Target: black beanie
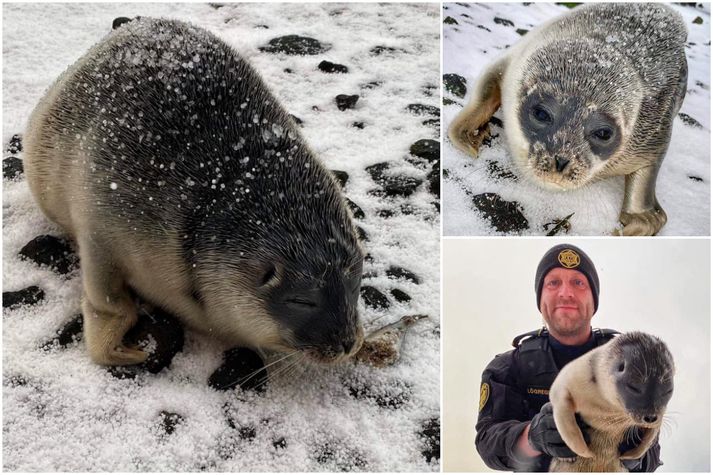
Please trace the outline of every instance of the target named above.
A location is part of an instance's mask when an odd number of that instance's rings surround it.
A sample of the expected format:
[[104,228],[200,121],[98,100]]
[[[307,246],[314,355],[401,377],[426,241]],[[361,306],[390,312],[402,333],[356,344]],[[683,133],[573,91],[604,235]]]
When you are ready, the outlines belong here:
[[599,282],[596,269],[590,258],[579,248],[570,244],[561,244],[553,247],[543,256],[537,268],[535,279],[535,287],[537,299],[537,308],[540,309],[540,303],[543,284],[543,280],[549,271],[557,267],[576,270],[584,274],[587,278],[592,291],[594,306],[594,313],[598,310],[599,288]]

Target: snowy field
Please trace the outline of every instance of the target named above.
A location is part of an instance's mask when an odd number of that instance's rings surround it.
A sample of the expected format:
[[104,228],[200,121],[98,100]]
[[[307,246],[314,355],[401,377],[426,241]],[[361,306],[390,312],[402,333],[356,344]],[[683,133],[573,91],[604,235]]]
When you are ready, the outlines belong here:
[[[366,332],[407,315],[428,315],[406,335],[399,362],[383,370],[350,362],[337,367],[310,366],[270,380],[265,392],[210,389],[206,380],[221,364],[224,349],[211,339],[186,331],[186,343],[168,368],[157,374],[141,372],[135,378],[121,379],[90,361],[82,340],[64,348],[40,349],[80,308],[80,269],[65,276],[18,257],[19,250],[38,235],[63,233],[40,213],[23,178],[3,181],[3,291],[19,291],[35,284],[45,292],[43,300],[3,311],[3,470],[8,471],[193,471],[397,471],[422,472],[439,470],[439,201],[437,185],[437,155],[414,151],[411,145],[422,139],[438,140],[440,10],[437,4],[123,4],[3,4],[3,144],[22,132],[31,111],[53,79],[110,31],[114,17],[154,16],[186,20],[212,31],[248,58],[289,112],[301,120],[304,137],[328,168],[348,173],[344,193],[364,211],[357,223],[369,237],[364,247],[372,259],[365,263],[363,284],[381,292],[389,308],[378,309],[359,301]],[[270,40],[287,34],[317,39],[327,51],[307,56],[261,51]],[[334,97],[341,94],[360,96],[354,108],[339,111]],[[325,60],[349,67],[347,74],[329,74],[317,68]],[[393,278],[392,267],[407,269],[415,279]],[[365,168],[388,162],[387,178],[379,176],[384,167]],[[23,155],[4,151],[4,158]],[[382,193],[386,182],[392,192]]]
[[[496,135],[488,146],[482,147],[476,159],[461,153],[446,139],[443,149],[443,233],[447,235],[609,235],[617,226],[623,195],[623,176],[592,184],[584,189],[558,193],[542,189],[523,178],[509,157],[503,127],[491,126],[491,133]],[[668,216],[668,222],[658,235],[684,235],[707,236],[710,232],[710,3],[702,3],[703,7],[673,6],[683,16],[689,31],[686,51],[689,70],[687,95],[674,125],[669,149],[659,174],[656,191],[658,199]],[[567,11],[566,6],[540,3],[518,4],[460,4],[448,3],[444,5],[443,74],[459,74],[467,83],[466,97],[444,90],[444,132],[470,96],[475,81],[487,65],[502,55],[528,31],[549,19]],[[499,221],[485,216],[490,212],[485,201],[475,198],[484,193],[494,193],[510,204],[501,204]],[[501,119],[503,114],[499,110],[494,117]]]

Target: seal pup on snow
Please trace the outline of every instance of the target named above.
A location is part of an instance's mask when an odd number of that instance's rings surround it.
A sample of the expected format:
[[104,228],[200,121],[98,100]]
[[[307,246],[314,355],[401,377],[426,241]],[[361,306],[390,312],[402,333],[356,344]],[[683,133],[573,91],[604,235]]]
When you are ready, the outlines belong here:
[[[641,458],[654,442],[659,432],[667,405],[673,392],[674,361],[665,343],[653,336],[639,332],[630,332],[616,337],[606,344],[591,351],[564,366],[551,386],[549,395],[557,429],[568,447],[578,455],[574,460],[553,458],[549,471],[560,472],[627,472],[621,460]],[[637,446],[623,454],[619,454],[619,445],[637,429],[642,436]],[[578,413],[588,426],[589,445],[585,441],[574,416]]]
[[364,255],[339,187],[302,138],[296,126],[249,63],[218,37],[203,29],[183,22],[145,18],[134,19],[109,34],[59,77],[33,111],[25,139],[25,169],[31,191],[44,213],[68,232],[78,245],[82,269],[84,334],[93,361],[111,366],[144,362],[147,353],[121,343],[137,318],[132,291],[179,317],[187,326],[211,334],[229,344],[287,352],[300,351],[319,361],[334,362],[356,353],[364,337],[357,310]]
[[655,235],[668,220],[655,195],[656,178],[670,141],[672,124],[685,96],[687,80],[687,65],[684,49],[687,33],[682,17],[667,5],[650,3],[583,5],[532,30],[503,56],[487,68],[476,84],[469,102],[449,126],[449,136],[454,145],[466,153],[476,157],[481,142],[489,135],[488,120],[502,106],[505,130],[510,152],[518,168],[538,184],[557,190],[567,190],[581,187],[593,181],[614,176],[625,175],[625,195],[619,218],[623,235]]

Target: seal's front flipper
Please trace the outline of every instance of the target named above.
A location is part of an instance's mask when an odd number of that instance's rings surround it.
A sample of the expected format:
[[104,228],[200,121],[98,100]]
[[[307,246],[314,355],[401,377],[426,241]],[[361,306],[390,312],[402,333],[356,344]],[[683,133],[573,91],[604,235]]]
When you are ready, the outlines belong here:
[[562,394],[556,393],[553,398],[553,392],[550,393],[553,410],[554,419],[557,430],[565,443],[573,452],[582,457],[590,458],[595,456],[589,448],[577,423],[574,402],[570,393],[566,390],[566,394]]
[[658,429],[647,428],[643,430],[643,434],[642,439],[638,446],[626,452],[621,455],[620,459],[625,460],[632,459],[638,459],[644,456],[644,455],[653,444],[658,433]]
[[449,138],[456,147],[469,155],[476,156],[481,143],[490,135],[488,122],[500,106],[501,102],[501,83],[503,74],[509,61],[507,56],[489,66],[476,84],[470,100],[451,123],[448,132]]
[[652,236],[658,233],[668,220],[666,214],[657,201],[655,194],[655,186],[658,169],[658,165],[642,168],[626,176],[625,195],[623,204],[619,219],[623,226],[623,230],[618,230],[613,234],[629,236]]

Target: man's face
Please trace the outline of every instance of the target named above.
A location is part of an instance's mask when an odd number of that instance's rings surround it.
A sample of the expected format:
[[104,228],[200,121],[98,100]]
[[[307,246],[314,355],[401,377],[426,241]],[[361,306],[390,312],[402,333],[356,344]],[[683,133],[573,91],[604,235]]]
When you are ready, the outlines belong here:
[[560,268],[553,268],[544,278],[543,286],[540,303],[540,311],[551,333],[556,337],[567,337],[578,336],[589,332],[592,317],[594,313],[594,302],[592,292],[588,281],[585,275],[577,270]]

